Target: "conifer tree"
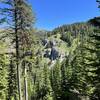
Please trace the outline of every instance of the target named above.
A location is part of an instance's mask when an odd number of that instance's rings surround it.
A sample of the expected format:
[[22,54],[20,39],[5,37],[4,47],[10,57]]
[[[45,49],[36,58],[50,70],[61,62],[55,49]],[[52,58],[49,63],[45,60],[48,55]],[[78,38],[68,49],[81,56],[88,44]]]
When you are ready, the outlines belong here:
[[30,5],[27,4],[29,3],[25,0],[1,0],[0,3],[1,3],[5,4],[5,8],[1,8],[0,11],[1,11],[0,14],[1,12],[4,16],[3,15],[4,19],[6,15],[7,28],[10,29],[11,29],[10,35],[11,33],[12,37],[12,42],[14,43],[16,52],[16,58],[17,74],[18,86],[19,100],[22,100],[21,90],[21,86],[20,71],[20,66],[18,65],[22,65],[20,63],[22,55],[23,55],[21,51],[21,50],[25,50],[23,51],[25,54],[26,50],[28,50],[30,48],[31,42],[30,43],[31,38],[30,38],[32,26],[33,20],[32,11]]
[[88,36],[91,38],[86,42],[89,44],[85,45],[85,49],[87,50],[88,56],[86,56],[86,62],[83,63],[88,67],[88,72],[87,70],[88,75],[87,79],[90,80],[91,83],[94,88],[94,93],[92,94],[95,94],[91,96],[93,96],[92,99],[95,100],[99,100],[100,98],[100,87],[99,89],[100,85],[99,82],[100,84],[100,76],[99,78],[100,74],[99,72],[100,68],[100,55],[99,57],[100,53],[100,32],[99,28],[94,28],[94,32]]
[[12,99],[17,100],[18,96],[17,98],[18,95],[17,94],[17,82],[16,77],[17,79],[16,72],[16,68],[14,62],[15,64],[15,62],[12,56],[11,55],[12,59],[11,57],[10,62],[8,70],[8,100],[14,100]]
[[58,59],[54,67],[54,68],[51,69],[50,77],[51,85],[53,92],[53,94],[54,100],[61,100],[61,68],[59,60]]
[[8,88],[7,86],[8,84],[8,79],[7,81],[8,73],[8,67],[9,63],[7,55],[5,55],[3,51],[5,51],[5,49],[6,49],[4,45],[0,40],[0,50],[3,52],[0,52],[0,100],[6,100],[8,95],[8,90],[7,92]]
[[50,89],[51,91],[50,87],[51,89],[50,85],[49,74],[49,70],[47,64],[45,64],[43,70],[43,87],[42,85],[44,97],[45,100],[49,100],[50,96]]
[[66,57],[66,60],[63,61],[61,67],[61,85],[62,97],[61,95],[62,100],[66,100],[69,99],[70,95],[70,90],[71,86],[70,81],[69,81],[71,76],[70,73],[69,61]]

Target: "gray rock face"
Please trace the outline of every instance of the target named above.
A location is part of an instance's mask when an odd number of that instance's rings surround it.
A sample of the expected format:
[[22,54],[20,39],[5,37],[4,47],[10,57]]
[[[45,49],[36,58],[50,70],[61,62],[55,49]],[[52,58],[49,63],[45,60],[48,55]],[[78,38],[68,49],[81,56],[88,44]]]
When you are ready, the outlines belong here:
[[56,41],[52,40],[54,41],[49,41],[51,48],[55,46],[56,46]]
[[58,42],[54,40],[50,40],[50,42],[48,39],[44,39],[43,41],[42,39],[42,45],[46,48],[44,49],[49,49],[51,50],[46,50],[44,53],[44,57],[48,58],[52,61],[57,59],[59,56],[59,52],[56,47],[57,43]]
[[47,47],[45,48],[51,48],[55,46],[56,46],[56,41],[52,40],[52,41],[47,40],[49,39],[46,39],[42,40],[42,45],[45,46]]
[[48,50],[46,50],[44,56],[45,57],[49,58],[50,56],[50,51]]
[[42,39],[42,44],[44,47],[47,43],[48,45],[48,39],[44,39],[43,41]]
[[53,60],[57,59],[59,57],[59,53],[55,48],[51,48],[51,50],[50,59]]

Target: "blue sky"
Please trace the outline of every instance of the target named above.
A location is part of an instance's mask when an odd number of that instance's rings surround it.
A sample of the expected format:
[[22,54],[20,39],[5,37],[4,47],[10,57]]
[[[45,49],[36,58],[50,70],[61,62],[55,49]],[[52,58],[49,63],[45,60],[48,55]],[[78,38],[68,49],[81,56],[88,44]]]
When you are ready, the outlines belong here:
[[96,16],[99,16],[100,14],[100,12],[98,8],[97,9],[97,5],[96,0],[29,0],[35,13],[36,17],[36,22],[35,27],[39,28],[40,29],[52,30],[53,29],[58,26],[65,24],[75,23],[76,22],[80,22],[87,21],[87,20]]

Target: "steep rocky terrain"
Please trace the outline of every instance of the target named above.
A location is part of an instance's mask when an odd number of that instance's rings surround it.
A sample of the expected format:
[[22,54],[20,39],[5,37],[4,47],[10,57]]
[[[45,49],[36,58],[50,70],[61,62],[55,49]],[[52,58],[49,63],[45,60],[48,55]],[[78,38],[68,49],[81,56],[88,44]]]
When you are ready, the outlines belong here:
[[90,34],[88,33],[92,31],[91,30],[92,26],[88,23],[77,23],[69,25],[64,25],[60,27],[56,28],[53,31],[49,32],[43,31],[41,32],[45,34],[41,34],[40,35],[41,31],[37,32],[38,37],[39,35],[39,40],[38,38],[36,46],[37,49],[35,49],[35,55],[41,59],[41,61],[40,59],[41,63],[46,63],[51,66],[53,66],[55,63],[57,59],[61,59],[60,60],[61,63],[64,59],[66,57],[70,54],[74,55],[73,54],[73,52],[76,48],[80,42],[80,36],[87,34]]

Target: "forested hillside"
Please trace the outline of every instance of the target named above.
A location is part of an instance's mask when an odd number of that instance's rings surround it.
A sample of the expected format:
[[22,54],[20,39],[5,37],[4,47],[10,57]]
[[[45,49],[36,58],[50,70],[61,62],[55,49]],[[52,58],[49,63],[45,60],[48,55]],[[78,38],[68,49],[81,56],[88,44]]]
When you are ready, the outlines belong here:
[[[88,21],[83,23],[83,22],[60,26],[56,28],[51,31],[41,30],[36,29],[33,27],[36,19],[31,6],[27,0],[0,0],[0,26],[3,26],[0,30],[0,100],[100,100],[100,17],[96,17]],[[100,1],[99,2],[100,5]]]

